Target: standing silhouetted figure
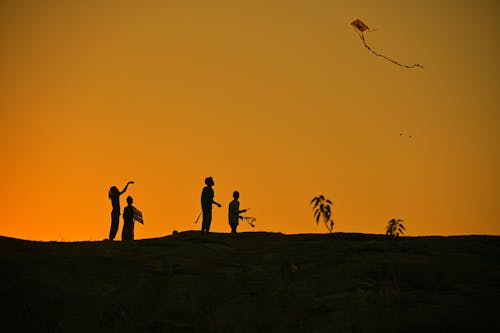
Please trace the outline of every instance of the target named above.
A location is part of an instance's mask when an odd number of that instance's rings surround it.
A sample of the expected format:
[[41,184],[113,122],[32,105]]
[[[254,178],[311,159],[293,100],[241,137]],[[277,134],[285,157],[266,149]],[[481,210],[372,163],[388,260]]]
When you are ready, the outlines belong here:
[[126,185],[122,191],[120,192],[116,186],[112,186],[108,192],[108,196],[111,201],[112,205],[111,220],[111,224],[109,236],[109,240],[114,240],[118,230],[119,224],[119,219],[121,210],[120,209],[120,195],[126,192],[129,184],[133,184],[135,182],[131,181],[126,184]]
[[127,205],[124,209],[123,216],[124,223],[122,231],[122,241],[129,240],[134,240],[134,220],[135,208],[132,204],[134,199],[130,196],[128,196],[127,199],[128,207]]
[[210,227],[212,219],[212,204],[216,204],[220,209],[221,205],[213,200],[214,196],[214,192],[213,188],[212,188],[215,184],[212,177],[206,177],[205,182],[206,186],[203,188],[201,196],[201,202],[203,218],[202,219],[202,227],[201,232],[209,232]]
[[234,190],[233,195],[233,200],[229,203],[228,214],[229,225],[230,225],[232,234],[236,234],[237,232],[237,227],[239,223],[240,213],[243,213],[247,211],[246,209],[240,210],[239,211],[239,206],[240,204],[238,200],[239,198],[239,192]]

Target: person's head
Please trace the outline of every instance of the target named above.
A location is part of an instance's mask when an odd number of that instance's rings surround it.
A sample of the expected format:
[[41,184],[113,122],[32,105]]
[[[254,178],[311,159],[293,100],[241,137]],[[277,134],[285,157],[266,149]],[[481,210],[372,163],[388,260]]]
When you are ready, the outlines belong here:
[[214,181],[212,177],[209,177],[205,178],[205,184],[208,186],[213,186],[215,185]]
[[118,195],[119,193],[119,191],[117,187],[115,186],[113,186],[109,189],[108,196],[110,199],[114,196]]
[[239,197],[240,196],[238,191],[234,191],[233,194],[233,198],[237,200]]
[[129,206],[132,205],[133,201],[133,198],[130,196],[128,196],[127,199],[126,199]]

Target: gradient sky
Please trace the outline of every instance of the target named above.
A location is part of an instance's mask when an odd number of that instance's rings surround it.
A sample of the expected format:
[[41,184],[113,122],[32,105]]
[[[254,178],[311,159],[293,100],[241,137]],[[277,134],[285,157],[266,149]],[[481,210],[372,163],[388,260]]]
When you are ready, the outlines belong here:
[[[100,240],[108,237],[111,206],[106,194],[112,184],[122,188],[129,179],[136,182],[128,191],[143,212],[146,224],[135,226],[136,238],[158,237],[200,227],[193,222],[200,211],[200,195],[205,176],[215,177],[215,199],[224,205],[214,209],[213,231],[228,232],[227,206],[235,189],[241,192],[241,208],[252,208],[248,215],[257,217],[256,230],[289,233],[324,233],[326,229],[315,224],[309,202],[314,196],[322,193],[334,201],[335,232],[383,233],[386,220],[404,218],[408,235],[500,234],[500,134],[500,55],[499,30],[500,1],[340,1],[300,0],[274,1],[117,1],[43,1],[1,0],[0,5],[0,208],[2,212],[0,235],[37,240]],[[349,23],[358,17],[377,32],[367,33],[367,42],[376,50],[405,64],[422,63],[424,70],[401,68],[369,53]],[[253,230],[247,225],[241,225],[240,232]]]

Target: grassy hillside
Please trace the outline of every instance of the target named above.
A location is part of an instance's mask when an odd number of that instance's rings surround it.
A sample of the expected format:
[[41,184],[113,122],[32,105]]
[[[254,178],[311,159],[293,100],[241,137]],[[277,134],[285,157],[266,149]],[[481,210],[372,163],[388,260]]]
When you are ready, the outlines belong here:
[[446,332],[499,331],[500,287],[500,237],[478,236],[444,237],[405,237],[397,240],[378,235],[350,234],[316,235],[287,235],[267,233],[219,234],[201,235],[197,232],[185,232],[169,237],[124,243],[116,242],[43,243],[1,238],[0,310],[3,332],[202,332],[206,333],[243,332]]

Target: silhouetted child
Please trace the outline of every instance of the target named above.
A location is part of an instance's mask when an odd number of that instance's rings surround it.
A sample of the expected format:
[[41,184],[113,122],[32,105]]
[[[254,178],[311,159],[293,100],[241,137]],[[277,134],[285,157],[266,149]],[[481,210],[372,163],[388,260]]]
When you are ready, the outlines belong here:
[[134,181],[129,181],[121,192],[120,192],[116,186],[111,187],[108,193],[108,197],[111,201],[112,205],[111,220],[111,224],[109,236],[109,240],[114,240],[118,230],[119,224],[119,219],[121,210],[120,209],[120,195],[126,192],[129,184],[134,184]]
[[230,225],[232,234],[236,234],[237,232],[236,230],[239,223],[240,213],[243,213],[247,211],[246,209],[240,210],[239,211],[239,206],[240,204],[238,200],[239,198],[239,194],[238,190],[233,192],[233,197],[234,199],[229,203],[228,214],[229,225]]
[[134,226],[135,208],[132,204],[134,199],[130,196],[128,196],[127,199],[128,207],[127,205],[124,209],[123,215],[124,223],[122,231],[122,241],[129,240],[134,240]]
[[220,209],[221,205],[213,200],[214,196],[214,192],[213,188],[212,188],[215,184],[212,177],[206,177],[205,182],[206,186],[203,188],[201,196],[201,202],[203,218],[202,219],[202,227],[201,232],[209,232],[210,227],[212,219],[212,204],[216,204]]

